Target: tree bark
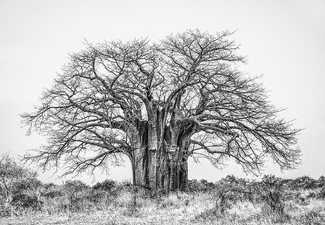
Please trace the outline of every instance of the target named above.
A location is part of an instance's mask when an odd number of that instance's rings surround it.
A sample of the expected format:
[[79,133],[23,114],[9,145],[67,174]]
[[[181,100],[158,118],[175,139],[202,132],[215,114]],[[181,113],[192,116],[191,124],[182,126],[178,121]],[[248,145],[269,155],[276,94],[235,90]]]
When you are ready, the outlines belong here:
[[[128,136],[130,137],[129,143],[134,149],[130,158],[132,166],[133,182],[134,184],[148,187],[155,189],[161,189],[166,191],[183,190],[187,187],[188,173],[188,157],[186,154],[187,148],[179,134],[180,134],[179,130],[166,126],[162,132],[162,125],[161,112],[157,111],[154,121],[137,121],[136,127],[129,129]],[[164,137],[161,142],[159,137]]]
[[169,168],[170,166],[170,175],[169,190],[173,191],[176,190],[184,190],[187,188],[188,174],[188,161],[186,156],[185,156],[180,152],[175,152],[175,154],[174,155],[170,155],[171,158]]

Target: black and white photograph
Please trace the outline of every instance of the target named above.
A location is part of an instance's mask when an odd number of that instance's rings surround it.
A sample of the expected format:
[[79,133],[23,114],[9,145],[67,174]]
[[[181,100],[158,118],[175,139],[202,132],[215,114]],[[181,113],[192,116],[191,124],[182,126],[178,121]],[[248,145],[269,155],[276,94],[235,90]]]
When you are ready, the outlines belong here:
[[200,0],[64,0],[0,0],[0,224],[7,225],[179,225],[185,224],[212,225],[325,225],[325,99],[325,0]]

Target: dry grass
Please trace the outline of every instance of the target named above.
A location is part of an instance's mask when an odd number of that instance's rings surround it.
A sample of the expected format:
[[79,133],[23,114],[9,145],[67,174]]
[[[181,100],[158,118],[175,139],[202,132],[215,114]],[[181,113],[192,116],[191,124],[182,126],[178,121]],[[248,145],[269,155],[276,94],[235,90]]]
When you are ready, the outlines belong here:
[[35,225],[42,224],[55,225],[94,224],[103,225],[126,224],[157,224],[161,225],[168,224],[221,224],[225,225],[248,224],[256,224],[267,225],[280,224],[325,224],[325,201],[314,198],[309,199],[305,204],[295,200],[285,202],[285,218],[278,218],[272,215],[271,211],[262,203],[252,203],[247,201],[234,203],[228,202],[224,214],[219,214],[215,208],[215,198],[212,194],[204,193],[194,193],[190,194],[182,193],[177,193],[158,198],[150,198],[145,196],[137,195],[135,199],[133,193],[125,191],[100,210],[95,208],[84,210],[80,213],[73,212],[57,213],[50,215],[47,211],[39,212],[27,212],[18,217],[8,217],[0,218],[0,224],[7,225],[26,224]]

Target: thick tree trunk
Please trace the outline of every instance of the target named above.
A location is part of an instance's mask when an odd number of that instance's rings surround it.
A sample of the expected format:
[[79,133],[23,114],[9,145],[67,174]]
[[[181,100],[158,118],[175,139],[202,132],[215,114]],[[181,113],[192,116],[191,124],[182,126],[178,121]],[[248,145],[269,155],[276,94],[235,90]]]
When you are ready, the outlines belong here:
[[179,127],[165,126],[163,124],[163,113],[156,109],[151,111],[150,117],[150,121],[137,121],[134,128],[129,129],[128,135],[130,138],[130,143],[134,150],[132,156],[130,157],[133,171],[133,184],[146,186],[155,189],[162,189],[167,191],[182,190],[186,189],[188,178],[188,158],[187,154],[188,147],[185,143],[188,136],[183,134]]
[[129,143],[132,147],[133,151],[129,157],[131,161],[132,168],[133,182],[136,185],[146,186],[148,187],[155,188],[156,176],[156,152],[154,147],[157,141],[154,134],[147,121],[137,121],[136,127],[130,127],[128,130]]
[[[156,146],[156,140],[151,138],[147,138],[145,142],[140,138],[138,133],[133,133],[132,137],[134,150],[131,159],[133,179],[133,183],[137,185],[146,186],[155,189],[162,189],[168,191],[180,190],[184,190],[187,186],[188,174],[188,161],[186,156],[178,148],[174,151],[170,149],[164,149],[160,152],[154,148],[150,148],[147,146]],[[168,135],[164,141],[169,142]],[[147,133],[148,137],[151,135]],[[156,156],[160,153],[159,157]]]
[[[133,166],[133,173],[135,184],[149,187],[155,189],[162,189],[168,191],[181,190],[185,190],[187,186],[188,176],[188,161],[187,157],[180,152],[168,153],[167,157],[160,157],[160,161],[158,162],[155,160],[157,159],[156,154],[157,152],[152,150],[148,150],[145,148],[140,148],[134,151],[135,154]],[[157,171],[157,165],[159,166]]]
[[186,157],[182,156],[180,152],[174,153],[176,154],[169,156],[171,157],[170,164],[170,177],[169,190],[173,191],[174,190],[184,190],[187,188],[188,174],[188,161]]

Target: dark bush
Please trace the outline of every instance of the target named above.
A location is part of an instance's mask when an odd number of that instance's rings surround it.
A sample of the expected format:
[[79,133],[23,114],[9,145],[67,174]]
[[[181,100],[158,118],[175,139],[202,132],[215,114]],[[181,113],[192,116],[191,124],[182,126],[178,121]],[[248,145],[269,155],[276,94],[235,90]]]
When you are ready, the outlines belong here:
[[196,191],[203,192],[207,192],[213,190],[215,188],[215,184],[204,179],[202,179],[199,181],[198,181],[195,179],[188,181],[188,190],[193,192]]
[[37,210],[41,210],[43,205],[43,202],[38,199],[37,196],[33,196],[25,194],[19,193],[21,194],[14,195],[11,203],[13,206],[19,209],[26,209]]
[[263,201],[265,205],[264,209],[265,209],[267,213],[271,212],[273,216],[274,216],[278,219],[282,219],[287,217],[287,216],[284,211],[284,184],[282,179],[274,176],[275,175],[268,175],[263,177],[261,184],[261,188],[260,192],[261,198]]
[[107,179],[105,180],[104,181],[100,183],[101,182],[96,183],[92,188],[96,190],[101,190],[109,192],[113,190],[117,186],[116,182],[112,180]]
[[322,188],[325,187],[325,177],[324,176],[320,176],[320,177],[317,181],[318,187]]
[[303,177],[299,177],[293,180],[291,184],[291,188],[296,189],[300,189],[298,188],[305,189],[314,189],[318,187],[319,186],[317,181],[312,178],[308,176],[301,176]]
[[47,184],[44,184],[41,192],[41,196],[45,197],[47,199],[52,199],[58,197],[64,196],[64,194],[61,187],[58,185],[51,183]]

